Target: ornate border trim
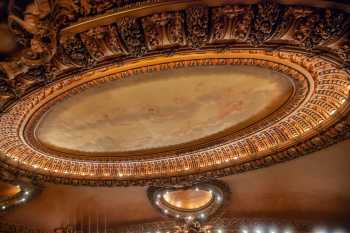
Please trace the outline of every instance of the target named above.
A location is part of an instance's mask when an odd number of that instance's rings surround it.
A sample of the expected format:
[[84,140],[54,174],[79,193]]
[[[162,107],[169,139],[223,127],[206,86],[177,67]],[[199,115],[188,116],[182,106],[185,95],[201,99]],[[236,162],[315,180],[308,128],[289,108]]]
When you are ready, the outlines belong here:
[[[7,163],[19,165],[25,170],[34,172],[37,176],[44,178],[43,180],[93,185],[136,185],[158,184],[164,182],[177,182],[185,177],[196,180],[205,179],[206,177],[221,176],[255,168],[253,164],[260,163],[258,167],[280,161],[280,154],[286,154],[286,157],[293,157],[306,151],[295,147],[300,141],[307,145],[311,144],[310,149],[326,143],[318,135],[321,131],[328,133],[327,128],[340,118],[347,112],[348,104],[347,99],[349,87],[348,75],[333,64],[320,58],[310,58],[302,54],[283,52],[252,51],[250,56],[255,57],[261,53],[266,56],[277,57],[277,61],[285,60],[302,70],[307,69],[315,84],[309,100],[299,109],[287,118],[290,123],[282,124],[275,122],[281,131],[274,130],[270,133],[265,130],[258,132],[259,136],[250,135],[246,136],[253,139],[247,143],[238,145],[241,149],[235,149],[230,146],[226,149],[212,148],[212,153],[203,152],[203,156],[198,157],[202,162],[205,155],[215,159],[208,170],[201,168],[199,164],[189,161],[180,162],[184,167],[173,174],[158,162],[154,160],[154,168],[160,169],[162,173],[154,173],[150,176],[135,176],[137,173],[128,173],[123,171],[130,166],[115,169],[113,174],[110,165],[120,166],[120,163],[108,164],[107,170],[98,168],[93,164],[107,164],[88,161],[88,167],[82,167],[80,162],[76,162],[80,168],[96,169],[103,173],[97,178],[97,173],[90,173],[87,169],[81,177],[72,178],[79,170],[75,169],[69,172],[67,170],[74,161],[67,161],[63,164],[58,163],[57,157],[52,160],[52,169],[39,168],[51,164],[30,156],[31,152],[21,147],[21,143],[16,142],[17,128],[14,123],[21,119],[20,115],[26,112],[29,106],[34,106],[40,102],[39,96],[45,97],[53,93],[58,95],[73,82],[80,81],[78,76],[58,82],[58,86],[41,90],[41,95],[28,96],[24,101],[30,101],[21,107],[19,103],[0,119],[0,123],[6,126],[2,128],[2,138],[0,144],[6,156],[2,157]],[[276,146],[271,147],[269,151],[261,154],[260,148],[266,148],[260,142],[262,134],[268,142],[276,142]],[[118,78],[126,78],[130,73],[126,71],[119,74]],[[288,144],[283,147],[276,148],[283,142]],[[142,171],[143,165],[132,171]],[[96,76],[97,72],[90,72],[90,76]],[[217,59],[218,64],[226,60]],[[61,92],[57,87],[65,87]],[[232,162],[228,163],[226,158],[230,158]],[[311,141],[304,140],[311,137]],[[348,128],[347,123],[342,125]],[[236,160],[237,156],[243,159]],[[257,146],[252,146],[255,141]],[[136,164],[141,162],[130,162]]]
[[[83,75],[79,75],[75,81],[79,78],[82,82],[71,82],[60,95],[52,97],[48,95],[35,94],[44,98],[27,110],[26,116],[21,124],[26,126],[18,127],[23,129],[23,136],[21,135],[29,145],[42,153],[53,156],[68,158],[83,161],[97,161],[112,162],[128,160],[145,160],[168,157],[197,150],[209,148],[217,145],[217,143],[223,144],[241,137],[243,137],[270,126],[279,120],[285,118],[310,98],[314,84],[313,78],[304,71],[290,67],[288,63],[280,63],[270,60],[268,56],[264,56],[259,58],[252,58],[242,53],[222,55],[215,54],[214,58],[209,57],[211,54],[202,54],[195,59],[186,60],[186,54],[169,62],[163,60],[161,64],[157,64],[158,58],[153,65],[148,65],[135,63],[135,67],[114,73],[108,76],[91,80]],[[276,110],[272,112],[257,122],[254,122],[241,130],[236,131],[226,130],[217,134],[196,140],[196,141],[164,148],[127,152],[105,153],[88,153],[73,151],[61,151],[58,149],[50,148],[40,143],[35,134],[36,127],[41,118],[52,106],[65,99],[77,94],[89,88],[103,84],[107,82],[130,78],[136,74],[183,68],[187,67],[208,66],[217,66],[219,65],[248,65],[257,66],[273,70],[273,71],[283,73],[289,80],[293,86],[293,92],[286,102]],[[59,89],[53,86],[50,88]],[[56,86],[61,85],[56,82]],[[99,156],[94,156],[95,154],[99,154]],[[101,159],[100,155],[104,155]],[[47,90],[42,91],[47,93]]]

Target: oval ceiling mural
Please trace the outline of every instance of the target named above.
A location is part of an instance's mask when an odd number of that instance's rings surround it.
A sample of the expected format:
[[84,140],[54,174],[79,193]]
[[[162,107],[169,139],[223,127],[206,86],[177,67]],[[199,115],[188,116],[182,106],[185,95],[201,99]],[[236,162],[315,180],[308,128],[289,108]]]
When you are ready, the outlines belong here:
[[250,125],[275,111],[285,103],[293,92],[292,83],[286,75],[265,68],[237,65],[239,66],[228,66],[185,68],[138,75],[126,80],[106,83],[83,91],[51,107],[49,111],[40,119],[36,135],[39,141],[44,144],[60,150],[71,150],[81,152],[94,152],[98,157],[98,152],[106,153],[149,149],[184,144],[196,140],[200,142],[206,137],[215,138],[215,134],[233,132]]

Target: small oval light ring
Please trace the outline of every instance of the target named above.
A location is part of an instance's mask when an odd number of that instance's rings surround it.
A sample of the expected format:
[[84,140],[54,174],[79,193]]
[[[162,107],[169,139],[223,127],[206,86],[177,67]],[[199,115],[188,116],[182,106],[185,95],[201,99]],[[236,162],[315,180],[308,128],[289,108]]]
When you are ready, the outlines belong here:
[[196,184],[191,186],[187,185],[178,187],[150,187],[148,190],[148,196],[153,205],[165,216],[179,219],[191,220],[195,219],[200,220],[205,220],[216,213],[221,208],[223,204],[228,198],[229,189],[225,184],[217,182],[209,182]]

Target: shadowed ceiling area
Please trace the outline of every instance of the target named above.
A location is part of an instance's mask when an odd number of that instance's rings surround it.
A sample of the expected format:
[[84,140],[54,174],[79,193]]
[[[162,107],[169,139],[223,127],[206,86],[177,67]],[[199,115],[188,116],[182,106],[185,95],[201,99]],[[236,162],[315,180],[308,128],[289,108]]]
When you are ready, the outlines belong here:
[[[309,219],[322,222],[333,221],[339,221],[346,224],[350,215],[350,172],[348,168],[350,161],[349,153],[350,147],[350,139],[329,148],[292,161],[270,167],[233,176],[222,178],[231,188],[231,198],[224,208],[225,215],[239,217],[281,217],[295,219]],[[138,187],[120,188],[100,188],[53,186],[48,186],[36,199],[8,213],[3,219],[9,222],[50,229],[73,222],[85,215],[98,215],[103,219],[105,215],[110,223],[117,224],[135,223],[161,220],[162,216],[151,206],[146,195],[146,188]]]

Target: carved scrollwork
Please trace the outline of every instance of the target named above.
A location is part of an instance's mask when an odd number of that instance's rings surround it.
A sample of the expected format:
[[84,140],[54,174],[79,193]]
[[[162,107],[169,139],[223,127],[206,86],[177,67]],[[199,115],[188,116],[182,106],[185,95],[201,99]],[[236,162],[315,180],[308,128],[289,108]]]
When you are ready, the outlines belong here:
[[312,36],[313,30],[319,22],[320,18],[320,15],[313,9],[296,7],[291,9],[291,10],[295,16],[296,19],[294,24],[293,33],[292,35],[293,39],[307,48],[311,48],[315,46],[312,40]]
[[69,37],[65,37],[60,40],[61,44],[64,50],[65,55],[69,57],[73,63],[77,65],[78,66],[85,66],[89,65],[93,63],[93,59],[90,57],[89,53],[83,43],[79,36],[71,36]]
[[141,19],[146,40],[147,46],[150,50],[157,49],[172,47],[177,46],[184,46],[185,44],[184,28],[183,23],[184,23],[182,15],[180,12],[174,12],[170,13],[167,12],[163,13],[159,13],[149,16],[145,17]]
[[128,53],[134,56],[142,56],[146,53],[146,49],[144,36],[142,28],[137,19],[132,17],[125,17],[120,20],[117,23],[120,33],[121,36],[127,47]]
[[79,8],[74,0],[57,0],[54,2],[53,17],[55,21],[55,26],[60,29],[61,28],[69,25],[69,23],[76,21],[78,17],[79,12]]
[[226,6],[212,9],[212,20],[213,28],[212,39],[211,37],[212,42],[221,42],[226,40],[237,41],[241,42],[246,40],[250,32],[251,27],[251,23],[253,16],[253,12],[250,6],[242,6],[236,5],[234,6],[228,5]]
[[207,42],[209,38],[208,39],[209,31],[209,27],[208,22],[209,24],[208,8],[206,7],[194,7],[186,10],[186,21],[188,34],[187,37],[188,45],[194,48],[198,48],[204,46]]
[[25,73],[32,68],[49,62],[56,52],[57,45],[56,36],[56,29],[52,26],[49,18],[51,10],[52,10],[49,1],[45,0],[37,0],[28,5],[24,13],[24,17],[23,19],[11,12],[8,19],[9,23],[9,26],[14,33],[20,38],[25,38],[25,40],[19,40],[22,46],[22,50],[6,62],[0,62],[0,66],[7,75],[8,79],[13,80],[16,76]]
[[1,113],[2,109],[7,102],[12,99],[16,96],[14,89],[9,83],[6,79],[6,75],[0,69],[0,111]]
[[[56,50],[56,33],[55,28],[51,28],[52,26],[48,17],[52,9],[48,0],[35,0],[33,4],[28,5],[24,13],[24,20],[13,14],[9,14],[9,24],[11,28],[15,28],[14,24],[16,24],[28,33],[32,34],[29,47],[24,49],[22,52],[22,61],[25,65],[30,66],[39,65],[50,61]],[[15,33],[19,30],[14,29]]]
[[23,95],[25,93],[29,90],[35,87],[45,83],[47,81],[46,72],[44,66],[40,66],[35,68],[30,69],[27,73],[19,75],[16,79],[15,85],[16,85],[17,94],[19,95]]
[[119,33],[116,25],[114,24],[112,24],[107,26],[107,34],[104,39],[105,39],[105,43],[106,45],[113,54],[118,56],[127,54],[127,51],[119,35]]
[[256,9],[257,8],[255,13],[249,40],[250,43],[256,46],[262,44],[273,36],[278,24],[278,19],[281,13],[281,7],[274,1],[264,1],[261,3],[256,5]]
[[329,9],[325,9],[322,15],[321,14],[322,19],[320,21],[316,26],[313,31],[309,43],[313,46],[315,46],[320,45],[325,43],[338,40],[343,34],[345,31],[345,29],[348,24],[346,16],[344,13],[336,11],[336,10]]
[[122,55],[127,53],[119,37],[117,29],[115,25],[109,25],[107,26],[102,26],[95,28],[89,30],[80,34],[81,39],[90,54],[94,59],[99,60],[115,55]]
[[105,48],[103,48],[104,42],[103,44],[103,40],[106,34],[106,27],[98,27],[89,30],[80,34],[81,39],[91,56],[97,60],[101,59],[104,55],[106,51],[105,52]]
[[318,46],[326,42],[330,39],[334,41],[340,38],[344,32],[344,28],[346,27],[346,17],[344,13],[338,12],[334,10],[327,9],[323,11],[313,9],[296,7],[291,9],[291,10],[295,16],[295,20],[293,34],[293,38],[300,43],[306,48],[313,48]]

